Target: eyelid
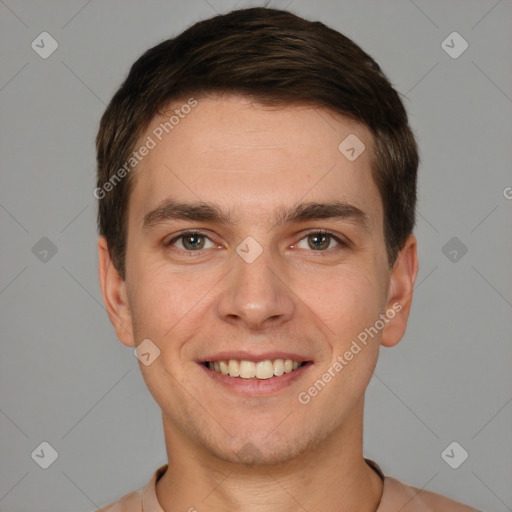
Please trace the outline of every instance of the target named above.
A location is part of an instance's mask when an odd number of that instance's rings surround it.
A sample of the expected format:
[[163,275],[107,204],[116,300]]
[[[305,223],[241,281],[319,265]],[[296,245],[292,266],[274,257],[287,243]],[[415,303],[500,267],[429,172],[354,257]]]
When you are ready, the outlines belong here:
[[[331,231],[320,228],[312,228],[304,232],[297,243],[301,242],[303,239],[312,234],[318,234],[329,235],[338,243],[340,247],[348,247],[351,243]],[[207,233],[199,229],[190,229],[178,233],[172,236],[170,240],[164,243],[167,248],[180,239],[188,235],[202,235],[213,243],[215,243],[208,235]],[[184,251],[187,252],[191,252],[200,253],[208,249],[203,249],[195,251]],[[337,248],[333,248],[325,251],[311,251],[318,252],[327,252]]]
[[[185,237],[188,235],[200,235],[211,241],[213,243],[215,243],[207,233],[199,229],[188,229],[190,230],[185,230],[176,234],[172,235],[172,236],[167,242],[163,242],[166,247],[171,245],[180,239]],[[201,250],[197,251],[186,251],[189,252],[201,252]]]
[[[340,247],[349,247],[350,243],[349,241],[340,235],[329,230],[324,229],[320,228],[313,228],[303,233],[303,234],[299,240],[299,242],[308,236],[312,234],[316,234],[329,235],[338,243]],[[321,251],[317,251],[311,250],[314,252],[328,252],[331,250],[336,249],[336,247],[329,250]]]

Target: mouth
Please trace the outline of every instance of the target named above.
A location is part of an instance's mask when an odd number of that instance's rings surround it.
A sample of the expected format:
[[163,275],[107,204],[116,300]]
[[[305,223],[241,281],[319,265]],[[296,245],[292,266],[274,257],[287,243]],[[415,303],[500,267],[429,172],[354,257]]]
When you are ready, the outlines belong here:
[[276,359],[267,359],[256,361],[249,360],[225,359],[214,361],[204,361],[202,364],[207,368],[212,371],[222,375],[237,379],[252,380],[267,380],[281,377],[286,374],[290,374],[309,364],[313,361],[299,361],[291,359],[286,359],[278,358]]

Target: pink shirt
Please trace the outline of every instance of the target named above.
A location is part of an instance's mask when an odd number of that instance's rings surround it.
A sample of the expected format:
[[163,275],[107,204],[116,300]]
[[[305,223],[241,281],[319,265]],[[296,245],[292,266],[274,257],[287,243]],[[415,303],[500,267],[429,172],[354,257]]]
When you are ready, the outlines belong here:
[[[452,500],[438,494],[408,486],[393,478],[384,475],[378,465],[369,459],[365,459],[367,463],[375,469],[383,481],[383,492],[380,503],[376,512],[481,512],[476,509]],[[157,499],[156,490],[156,482],[165,472],[168,465],[164,465],[155,471],[150,480],[144,488],[127,494],[119,500],[107,506],[102,508],[101,512],[164,512]]]

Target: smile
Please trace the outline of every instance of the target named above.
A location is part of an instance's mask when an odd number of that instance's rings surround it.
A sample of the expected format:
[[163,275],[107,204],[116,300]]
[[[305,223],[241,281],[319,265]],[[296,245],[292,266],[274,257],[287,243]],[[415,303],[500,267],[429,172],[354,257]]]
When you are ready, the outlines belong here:
[[254,379],[265,380],[275,377],[279,377],[286,373],[290,373],[308,363],[304,361],[300,362],[289,359],[276,359],[272,360],[268,359],[256,362],[247,360],[241,360],[229,359],[231,360],[207,361],[203,363],[207,368],[223,375],[227,375],[234,378],[247,379]]

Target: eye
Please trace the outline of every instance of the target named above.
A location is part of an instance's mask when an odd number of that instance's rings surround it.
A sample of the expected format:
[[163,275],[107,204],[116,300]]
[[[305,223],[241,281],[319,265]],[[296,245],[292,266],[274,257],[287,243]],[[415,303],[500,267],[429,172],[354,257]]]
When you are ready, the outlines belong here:
[[[316,251],[324,252],[328,249],[346,247],[348,245],[339,238],[333,234],[327,231],[319,230],[319,231],[310,232],[306,236],[302,238],[297,247],[301,248],[310,249]],[[304,240],[307,242],[308,247],[299,247],[300,243]],[[331,242],[336,242],[337,246],[331,248]]]
[[[184,232],[165,243],[166,246],[173,246],[177,241],[181,241],[176,248],[187,251],[200,251],[204,249],[210,248],[214,246],[213,242],[205,235],[202,233],[194,231],[187,231],[189,232]],[[206,246],[206,241],[209,241],[211,245],[210,247]]]
[[[343,241],[332,233],[322,230],[318,230],[309,233],[300,240],[296,247],[303,249],[319,252],[325,252],[329,249],[340,249],[344,247],[348,247],[348,244]],[[185,231],[165,243],[165,247],[173,247],[179,250],[189,252],[199,252],[203,250],[215,247],[215,244],[203,233],[196,231]],[[304,240],[307,244],[307,247],[299,247]],[[336,245],[332,246],[334,241]]]

